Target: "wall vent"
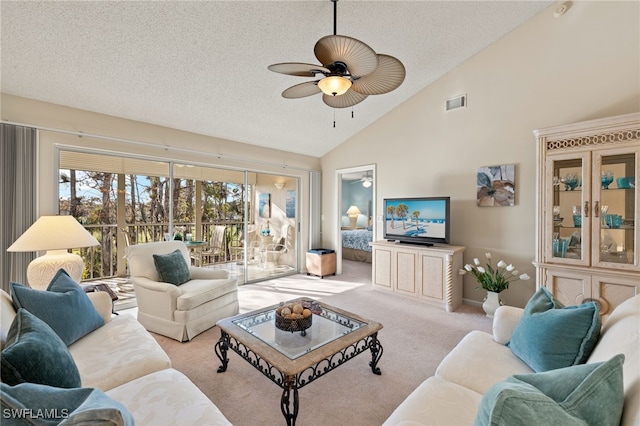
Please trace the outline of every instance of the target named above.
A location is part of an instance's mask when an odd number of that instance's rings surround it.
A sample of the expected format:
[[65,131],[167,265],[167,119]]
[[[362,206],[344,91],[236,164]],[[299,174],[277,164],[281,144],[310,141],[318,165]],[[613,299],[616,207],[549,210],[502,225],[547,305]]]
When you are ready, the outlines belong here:
[[467,95],[465,94],[446,100],[445,110],[448,111],[466,107],[467,105]]

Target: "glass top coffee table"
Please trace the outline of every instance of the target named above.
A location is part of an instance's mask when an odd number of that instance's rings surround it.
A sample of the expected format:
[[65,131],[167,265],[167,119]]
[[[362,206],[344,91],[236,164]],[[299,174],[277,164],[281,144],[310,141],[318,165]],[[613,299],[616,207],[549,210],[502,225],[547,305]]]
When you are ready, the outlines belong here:
[[[377,365],[382,355],[383,349],[377,338],[378,331],[383,328],[381,324],[308,298],[300,298],[285,303],[289,305],[300,304],[310,308],[312,315],[300,320],[303,324],[299,329],[293,326],[296,331],[287,331],[276,327],[276,311],[282,304],[272,306],[221,320],[216,323],[221,328],[221,336],[215,347],[215,351],[222,364],[216,372],[221,373],[226,371],[229,362],[228,350],[233,350],[282,389],[281,409],[288,426],[294,426],[298,413],[298,390],[359,354],[369,350],[372,356],[369,366],[374,374],[382,374]],[[278,324],[282,328],[282,321]]]

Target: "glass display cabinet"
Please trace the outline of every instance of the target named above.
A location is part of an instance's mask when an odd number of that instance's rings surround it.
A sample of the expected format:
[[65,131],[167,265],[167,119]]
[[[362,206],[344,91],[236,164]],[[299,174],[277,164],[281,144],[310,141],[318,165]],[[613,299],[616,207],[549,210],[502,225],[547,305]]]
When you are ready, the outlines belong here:
[[536,252],[537,286],[545,286],[563,303],[570,305],[594,299],[599,303],[603,316],[620,303],[640,291],[640,225],[638,221],[639,201],[637,184],[640,173],[640,113],[534,131],[538,144],[537,248]]

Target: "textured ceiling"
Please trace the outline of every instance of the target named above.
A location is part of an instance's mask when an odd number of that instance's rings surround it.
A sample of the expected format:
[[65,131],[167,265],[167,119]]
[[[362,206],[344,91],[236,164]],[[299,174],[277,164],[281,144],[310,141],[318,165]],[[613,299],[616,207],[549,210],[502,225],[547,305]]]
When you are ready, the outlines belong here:
[[377,52],[394,56],[404,63],[407,74],[404,84],[391,93],[370,97],[352,109],[332,109],[323,103],[320,95],[292,100],[281,98],[281,92],[288,87],[311,79],[277,74],[267,70],[268,65],[281,62],[318,63],[312,49],[319,38],[333,33],[333,4],[328,0],[310,1],[50,1],[1,1],[1,90],[5,93],[236,141],[320,157],[548,6],[552,2],[516,1],[338,1],[337,33],[354,37],[368,44]]

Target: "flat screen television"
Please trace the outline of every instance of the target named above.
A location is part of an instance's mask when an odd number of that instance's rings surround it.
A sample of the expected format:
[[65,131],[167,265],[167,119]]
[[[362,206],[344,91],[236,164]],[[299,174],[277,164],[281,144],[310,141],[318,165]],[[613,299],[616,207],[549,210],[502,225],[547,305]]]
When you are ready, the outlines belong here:
[[382,237],[386,240],[393,240],[405,243],[428,245],[439,244],[449,244],[450,236],[450,197],[421,197],[419,198],[390,198],[384,199],[384,211],[385,217]]

